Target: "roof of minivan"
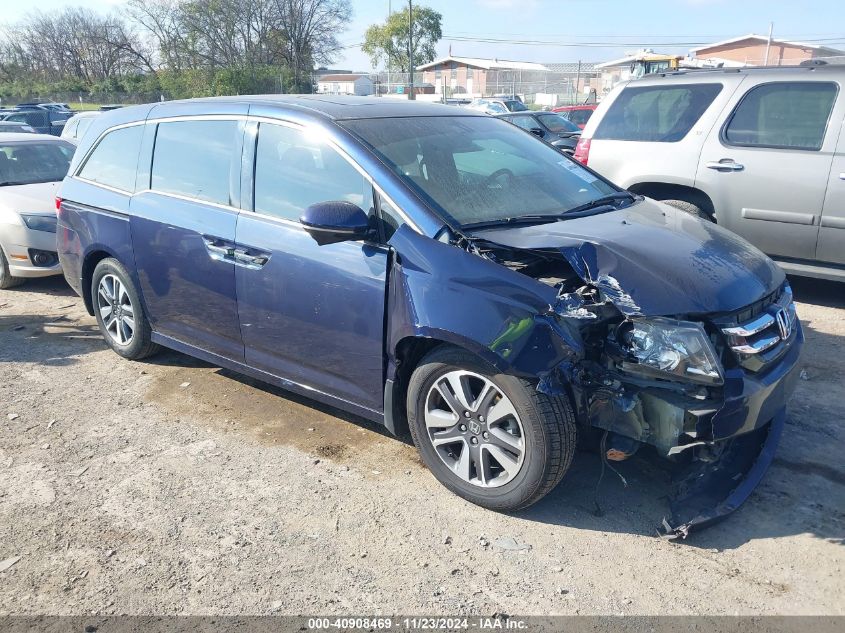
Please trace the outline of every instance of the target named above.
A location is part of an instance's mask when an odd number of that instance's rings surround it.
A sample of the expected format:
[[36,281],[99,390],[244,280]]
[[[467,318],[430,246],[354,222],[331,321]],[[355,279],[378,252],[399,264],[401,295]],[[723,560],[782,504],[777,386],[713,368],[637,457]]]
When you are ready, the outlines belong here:
[[423,116],[486,116],[485,114],[466,109],[458,109],[454,107],[437,103],[382,97],[369,97],[334,95],[303,94],[305,95],[262,95],[202,98],[182,101],[166,102],[172,105],[181,103],[192,104],[207,102],[223,102],[260,105],[265,106],[278,106],[282,109],[302,110],[334,120]]

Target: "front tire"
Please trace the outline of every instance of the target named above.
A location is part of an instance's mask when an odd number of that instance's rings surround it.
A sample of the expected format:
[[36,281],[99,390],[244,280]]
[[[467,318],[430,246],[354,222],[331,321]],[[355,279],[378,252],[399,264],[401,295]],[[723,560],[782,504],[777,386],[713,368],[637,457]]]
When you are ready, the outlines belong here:
[[143,309],[138,292],[129,274],[120,262],[113,258],[107,258],[100,261],[95,268],[92,278],[91,294],[95,315],[102,335],[111,348],[122,357],[132,360],[139,360],[147,357],[158,351],[158,347],[151,339],[151,327]]
[[451,491],[477,505],[496,511],[513,511],[528,507],[541,499],[557,485],[570,466],[576,447],[576,424],[568,398],[546,396],[527,381],[499,372],[470,353],[456,348],[440,347],[429,353],[413,373],[408,388],[407,409],[411,434],[424,462],[438,480]]
[[0,289],[8,289],[19,285],[23,283],[25,279],[12,276],[9,271],[9,265],[1,246],[0,249]]

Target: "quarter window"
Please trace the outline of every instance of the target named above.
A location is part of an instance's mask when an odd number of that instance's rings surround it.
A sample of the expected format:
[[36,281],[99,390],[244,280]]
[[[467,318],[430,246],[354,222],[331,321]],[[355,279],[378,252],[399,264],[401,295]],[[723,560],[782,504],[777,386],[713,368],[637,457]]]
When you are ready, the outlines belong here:
[[[722,84],[693,84],[689,85],[626,87],[611,105],[597,129],[593,138],[615,140],[654,142],[676,142],[682,140],[700,118],[722,90]],[[573,122],[580,123],[573,111],[569,117]]]
[[837,85],[833,83],[815,82],[778,82],[760,85],[751,89],[743,98],[734,112],[724,130],[724,140],[732,145],[811,150],[820,150],[823,142],[827,125],[837,94]]
[[144,129],[144,125],[134,125],[129,127],[116,129],[108,133],[102,138],[86,161],[79,173],[81,178],[130,193],[135,192],[137,164],[140,146]]
[[230,176],[233,157],[233,148],[237,146],[238,122],[233,120],[184,120],[158,124],[151,175],[151,189],[162,192],[178,194],[204,201],[227,205],[231,204],[230,195]]
[[255,211],[293,221],[298,221],[306,207],[319,202],[338,201],[352,202],[368,212],[372,207],[372,189],[366,179],[347,161],[321,138],[290,127],[262,123],[259,128],[256,152],[255,183]]

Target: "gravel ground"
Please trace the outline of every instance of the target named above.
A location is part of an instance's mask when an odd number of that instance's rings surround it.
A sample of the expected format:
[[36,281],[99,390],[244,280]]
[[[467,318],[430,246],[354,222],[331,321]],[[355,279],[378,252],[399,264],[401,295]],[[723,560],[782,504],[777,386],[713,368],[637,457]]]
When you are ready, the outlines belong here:
[[140,363],[121,360],[102,343],[94,321],[61,279],[53,277],[0,294],[0,614],[514,614],[845,614],[845,471],[841,458],[845,435],[845,284],[793,280],[807,339],[800,380],[777,461],[749,502],[729,519],[677,545],[654,537],[665,510],[666,476],[642,457],[620,464],[629,488],[607,475],[597,496],[604,513],[596,517],[593,500],[600,467],[597,455],[582,452],[561,485],[537,506],[515,515],[494,514],[471,505],[444,490],[422,466],[413,447],[382,432],[372,424],[171,351]]

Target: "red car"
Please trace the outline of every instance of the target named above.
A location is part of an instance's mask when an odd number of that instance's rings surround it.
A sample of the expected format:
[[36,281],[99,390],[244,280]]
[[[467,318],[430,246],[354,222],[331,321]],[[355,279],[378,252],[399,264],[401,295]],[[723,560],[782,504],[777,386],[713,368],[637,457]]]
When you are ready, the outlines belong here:
[[587,122],[597,108],[597,104],[565,106],[552,109],[551,111],[559,114],[573,123],[577,125],[580,129],[584,129]]

